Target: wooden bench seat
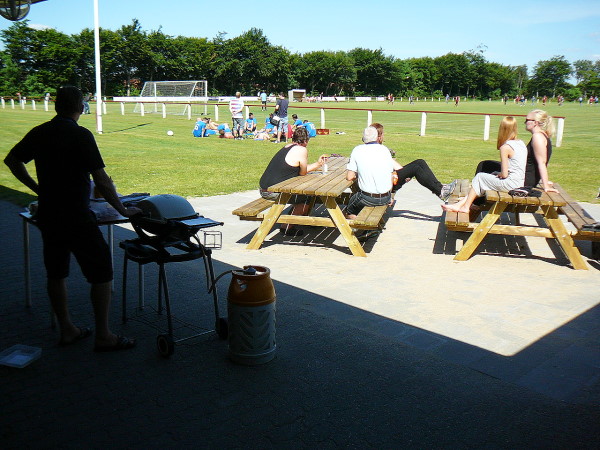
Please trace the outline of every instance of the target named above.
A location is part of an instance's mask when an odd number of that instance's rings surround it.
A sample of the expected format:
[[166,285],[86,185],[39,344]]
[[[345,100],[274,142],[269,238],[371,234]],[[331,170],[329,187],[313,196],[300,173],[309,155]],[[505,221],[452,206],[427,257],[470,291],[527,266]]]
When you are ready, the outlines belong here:
[[380,206],[364,207],[360,212],[355,219],[348,221],[350,227],[358,229],[367,229],[367,230],[380,228],[384,216],[389,206],[387,205],[382,205]]
[[[573,264],[575,268],[587,268],[572,240],[585,240],[592,241],[592,254],[595,259],[600,258],[600,231],[583,228],[597,222],[558,184],[554,184],[559,193],[550,193],[542,192],[540,197],[517,197],[501,191],[486,191],[486,203],[482,208],[483,212],[487,210],[490,217],[485,216],[480,223],[476,221],[479,211],[475,214],[462,213],[446,212],[445,224],[448,230],[471,232],[484,236],[488,234],[496,234],[522,236],[533,236],[557,239]],[[543,216],[548,228],[520,224],[520,213],[534,213]],[[470,186],[469,180],[457,180],[456,186],[448,201],[453,204],[466,195]],[[469,240],[455,258],[459,260],[467,259],[473,252],[482,238],[478,237]],[[503,212],[514,213],[514,219],[510,225],[503,225],[497,222]],[[567,230],[558,215],[564,215],[573,226],[575,230]]]
[[[370,207],[364,207],[360,212],[355,219],[347,221],[351,228],[364,229],[368,230],[381,228],[384,216],[389,206],[387,205]],[[259,221],[263,220],[265,211],[276,203],[272,200],[267,200],[261,197],[246,204],[234,210],[231,214],[239,216],[240,220]],[[294,216],[284,215],[280,217],[282,223],[298,224],[299,221],[295,220]],[[319,221],[319,218],[314,218],[314,225],[334,226],[330,219]],[[348,200],[351,195],[350,193],[343,193],[340,199],[340,204],[347,204]]]
[[[470,231],[470,225],[472,221],[468,213],[446,212],[445,217],[446,228],[457,231]],[[456,180],[455,188],[448,199],[448,204],[457,203],[462,197],[466,197],[471,185],[471,181],[467,179],[462,179]]]
[[254,200],[249,203],[238,208],[233,211],[232,214],[239,216],[240,220],[262,220],[261,212],[271,207],[276,201],[265,199],[261,197],[255,200]]

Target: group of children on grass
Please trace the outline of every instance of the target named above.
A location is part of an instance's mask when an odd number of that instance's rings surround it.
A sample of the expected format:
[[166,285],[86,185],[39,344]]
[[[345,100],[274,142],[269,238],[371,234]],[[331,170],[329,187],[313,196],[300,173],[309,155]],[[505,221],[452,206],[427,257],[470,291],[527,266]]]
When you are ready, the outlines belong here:
[[[238,138],[250,138],[254,140],[270,141],[276,139],[277,126],[271,122],[272,114],[266,117],[263,128],[258,129],[257,122],[254,117],[253,113],[249,113],[248,118],[245,120],[243,133],[244,137]],[[209,137],[215,135],[220,138],[229,139],[236,139],[227,123],[223,123],[219,124],[213,121],[208,117],[203,117],[197,119],[192,133],[194,137]],[[292,114],[293,122],[288,125],[288,129],[286,134],[286,138],[290,138],[295,130],[300,127],[306,128],[310,137],[314,137],[317,135],[316,126],[311,121],[299,119],[297,115]]]

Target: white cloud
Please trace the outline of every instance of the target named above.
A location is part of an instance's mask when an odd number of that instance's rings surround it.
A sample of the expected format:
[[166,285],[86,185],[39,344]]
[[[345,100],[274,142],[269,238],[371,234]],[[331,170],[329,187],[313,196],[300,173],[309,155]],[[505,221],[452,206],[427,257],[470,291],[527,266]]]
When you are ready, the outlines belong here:
[[37,30],[43,30],[52,29],[53,27],[41,24],[36,24],[30,23],[28,24],[29,28],[31,28]]

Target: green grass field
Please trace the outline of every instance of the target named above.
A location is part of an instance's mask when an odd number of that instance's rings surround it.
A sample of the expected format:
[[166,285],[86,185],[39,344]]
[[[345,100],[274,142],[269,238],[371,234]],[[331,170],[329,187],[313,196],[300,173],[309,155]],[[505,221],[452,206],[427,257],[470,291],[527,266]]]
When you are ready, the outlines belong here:
[[[141,192],[178,194],[184,196],[211,196],[256,188],[261,174],[272,156],[281,146],[269,142],[224,140],[213,137],[200,139],[192,137],[192,129],[198,112],[189,120],[184,116],[169,116],[165,119],[159,114],[134,115],[132,105],[126,105],[126,115],[121,115],[119,104],[109,103],[103,121],[104,133],[96,137],[109,172],[121,193]],[[326,125],[331,135],[315,137],[308,146],[311,163],[322,153],[338,153],[349,156],[353,147],[359,144],[362,130],[367,124],[367,110],[373,109],[373,120],[385,125],[385,144],[396,152],[396,157],[401,164],[419,158],[426,159],[442,183],[457,178],[471,178],[478,162],[484,159],[499,159],[495,147],[496,133],[501,117],[491,116],[490,141],[483,141],[484,116],[473,115],[428,114],[426,136],[420,136],[421,110],[440,112],[464,112],[488,114],[525,115],[530,108],[498,102],[462,102],[458,108],[444,102],[419,102],[413,105],[397,101],[392,108],[384,102],[367,103],[350,101],[336,104],[292,104],[289,111],[320,126],[321,107],[333,108],[325,111]],[[565,117],[565,130],[562,146],[555,149],[549,167],[550,179],[560,183],[579,201],[594,202],[599,189],[600,107],[566,104],[560,107],[553,103],[546,108],[551,115]],[[0,155],[3,159],[10,149],[30,128],[53,117],[53,112],[45,112],[41,106],[34,112],[29,104],[24,110],[7,106],[0,110]],[[17,181],[3,164],[0,173],[0,198],[24,205],[32,200],[31,192]],[[79,124],[94,131],[96,127],[94,114],[81,117]],[[257,104],[249,104],[260,126],[266,117]],[[220,121],[230,121],[227,105],[219,106]],[[530,136],[519,119],[522,140],[527,142]],[[214,108],[211,104],[207,110],[214,116]],[[166,130],[174,130],[174,136],[167,136]],[[350,111],[341,108],[361,109]]]

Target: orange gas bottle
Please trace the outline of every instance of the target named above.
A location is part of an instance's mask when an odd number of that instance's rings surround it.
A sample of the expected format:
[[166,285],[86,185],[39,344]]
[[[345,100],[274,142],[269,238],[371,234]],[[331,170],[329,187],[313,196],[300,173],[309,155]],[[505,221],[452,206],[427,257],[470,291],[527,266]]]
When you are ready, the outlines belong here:
[[274,358],[276,349],[275,329],[276,293],[270,275],[270,271],[267,267],[259,266],[244,266],[243,270],[233,270],[228,292],[228,328],[229,356],[233,362],[248,365],[256,365],[268,362]]

